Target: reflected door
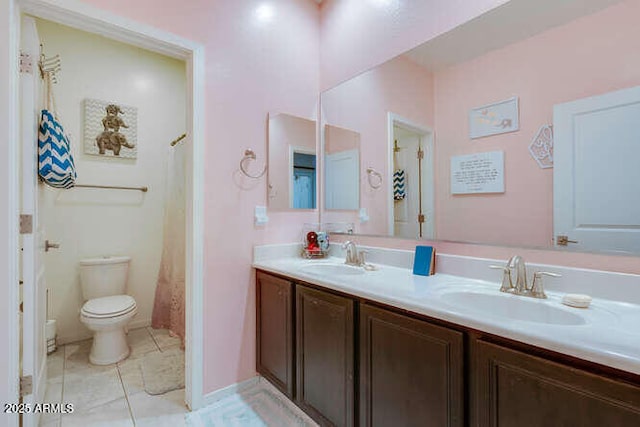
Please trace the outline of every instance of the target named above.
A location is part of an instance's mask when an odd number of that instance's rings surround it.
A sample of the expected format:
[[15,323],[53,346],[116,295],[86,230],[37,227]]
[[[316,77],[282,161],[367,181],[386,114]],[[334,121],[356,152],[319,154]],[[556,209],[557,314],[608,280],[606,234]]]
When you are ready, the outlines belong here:
[[359,209],[359,153],[357,149],[354,150],[347,150],[325,155],[326,166],[325,168],[326,176],[325,182],[326,184],[326,209],[347,210],[355,210]]
[[640,252],[640,168],[638,164],[640,157],[640,128],[637,123],[640,116],[640,86],[598,96],[586,98],[554,106],[554,231],[557,244],[559,236],[566,236],[572,249]]
[[291,186],[291,207],[297,209],[315,209],[316,205],[316,158],[315,154],[302,153],[293,151],[293,170],[291,176],[292,181]]
[[293,208],[298,209],[315,209],[315,170],[302,169],[298,168],[294,168],[293,183]]
[[420,187],[419,182],[421,178],[418,163],[418,153],[421,148],[421,136],[394,126],[395,145],[394,154],[394,171],[399,170],[404,171],[404,198],[398,199],[394,199],[394,236],[405,238],[415,239],[420,237],[419,217],[421,210],[421,198],[419,192]]

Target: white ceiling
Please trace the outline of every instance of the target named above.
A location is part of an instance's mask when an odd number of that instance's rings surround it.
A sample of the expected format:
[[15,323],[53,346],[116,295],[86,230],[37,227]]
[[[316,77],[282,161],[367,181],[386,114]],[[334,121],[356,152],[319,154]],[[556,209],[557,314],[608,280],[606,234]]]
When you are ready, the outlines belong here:
[[622,0],[512,0],[490,11],[406,53],[409,58],[431,70],[436,70],[477,57],[489,51],[497,49],[527,38],[551,28],[571,21],[581,16],[587,15],[617,3]]

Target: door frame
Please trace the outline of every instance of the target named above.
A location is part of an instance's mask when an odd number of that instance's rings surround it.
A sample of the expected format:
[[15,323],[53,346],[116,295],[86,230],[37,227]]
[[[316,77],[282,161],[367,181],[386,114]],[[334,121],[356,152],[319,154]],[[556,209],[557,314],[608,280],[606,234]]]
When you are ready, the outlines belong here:
[[[187,157],[186,285],[185,307],[186,313],[185,401],[193,411],[203,406],[203,278],[204,216],[204,146],[205,76],[204,47],[200,44],[148,25],[131,20],[74,0],[10,0],[14,7],[10,31],[10,64],[17,70],[17,55],[19,51],[20,17],[25,13],[142,48],[185,61],[187,65],[187,134],[191,135],[190,148],[191,153]],[[18,402],[18,379],[19,324],[17,316],[9,316],[9,348],[14,349],[9,356],[10,382],[9,396]],[[10,213],[19,213],[19,199],[20,180],[17,161],[10,162],[8,207]],[[9,244],[10,279],[18,280],[18,259],[17,216],[10,219],[8,234],[11,238]],[[16,92],[11,92],[9,102],[10,122],[9,135],[18,136],[19,99]],[[17,287],[9,286],[9,296],[12,310],[18,311]],[[20,141],[15,137],[9,140],[9,155],[16,160]],[[17,71],[10,75],[10,83],[14,88],[17,84]],[[17,426],[17,416],[9,422]]]
[[[434,214],[434,131],[428,127],[414,122],[398,114],[392,112],[388,112],[387,119],[387,132],[388,136],[387,147],[387,169],[388,173],[387,186],[387,200],[391,200],[393,193],[393,174],[394,163],[393,159],[394,151],[394,125],[422,136],[423,149],[426,153],[423,162],[423,171],[427,169],[431,173],[423,173],[422,179],[423,183],[423,190],[428,196],[422,198],[426,206],[430,207],[432,218]],[[387,229],[389,237],[394,235],[394,203],[387,203]],[[426,233],[430,236],[427,240],[434,240],[435,221],[432,219],[430,227],[427,227]]]

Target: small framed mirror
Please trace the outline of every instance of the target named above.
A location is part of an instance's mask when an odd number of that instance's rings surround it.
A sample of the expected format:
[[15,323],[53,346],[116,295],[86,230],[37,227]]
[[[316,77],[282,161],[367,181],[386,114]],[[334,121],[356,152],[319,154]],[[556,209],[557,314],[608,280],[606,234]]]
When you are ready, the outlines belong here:
[[277,211],[298,210],[302,209],[313,210],[317,207],[317,194],[318,166],[316,144],[316,121],[282,113],[269,114],[268,129],[268,202],[269,209]]

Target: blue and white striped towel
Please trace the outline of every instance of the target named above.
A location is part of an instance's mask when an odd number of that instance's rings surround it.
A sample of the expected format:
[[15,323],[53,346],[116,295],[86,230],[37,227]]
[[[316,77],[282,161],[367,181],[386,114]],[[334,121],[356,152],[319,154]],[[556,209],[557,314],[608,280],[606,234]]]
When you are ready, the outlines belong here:
[[404,200],[406,196],[405,185],[405,171],[402,169],[398,169],[394,171],[393,178],[393,196],[396,201]]
[[46,184],[58,188],[69,188],[73,187],[77,176],[68,138],[65,134],[63,127],[49,110],[43,109],[41,115],[38,138],[38,171],[40,176]]

